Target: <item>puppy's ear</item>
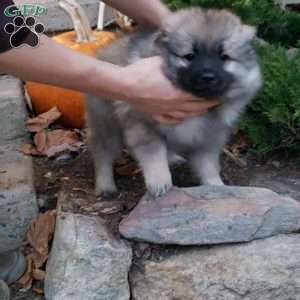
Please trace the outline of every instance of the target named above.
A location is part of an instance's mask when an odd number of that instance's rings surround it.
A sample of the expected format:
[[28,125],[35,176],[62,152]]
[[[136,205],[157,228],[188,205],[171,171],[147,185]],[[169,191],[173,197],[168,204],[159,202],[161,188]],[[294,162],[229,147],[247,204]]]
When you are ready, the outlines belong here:
[[241,33],[242,38],[245,43],[247,42],[251,42],[255,37],[256,36],[256,32],[257,32],[255,27],[248,25],[243,25],[242,28],[242,35]]
[[256,28],[252,26],[246,25],[241,25],[236,28],[236,30],[233,30],[233,31],[229,39],[226,40],[225,44],[227,44],[227,48],[244,46],[244,45],[249,43],[255,38],[256,34]]
[[163,29],[159,31],[155,34],[155,44],[160,48],[165,48],[169,42],[169,40],[167,32]]

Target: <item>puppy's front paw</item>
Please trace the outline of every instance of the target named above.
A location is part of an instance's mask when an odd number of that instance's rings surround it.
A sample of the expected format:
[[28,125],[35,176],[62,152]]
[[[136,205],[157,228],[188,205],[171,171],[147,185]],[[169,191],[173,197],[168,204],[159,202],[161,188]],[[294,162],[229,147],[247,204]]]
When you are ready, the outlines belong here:
[[118,194],[118,191],[102,191],[98,196],[102,198],[102,199],[109,200],[116,198],[117,198]]
[[147,187],[148,191],[152,197],[156,199],[157,198],[161,197],[165,195],[171,190],[172,186],[172,184],[167,184],[162,186],[158,186],[152,187],[154,186],[149,186]]
[[226,185],[224,183],[220,177],[213,177],[211,178],[207,178],[201,182],[205,185],[221,186],[222,186]]
[[96,196],[100,198],[109,200],[110,199],[116,198],[118,195],[118,191],[116,187],[107,188],[103,188],[101,184],[101,186],[97,185],[96,188]]
[[96,192],[96,196],[99,197],[106,199],[110,199],[115,198],[118,194],[118,190],[114,181],[112,177],[107,175],[105,176],[97,176],[96,179],[96,188],[95,186]]
[[146,184],[148,192],[149,192],[152,197],[157,198],[163,196],[169,192],[173,186],[171,176],[169,172],[168,173],[168,174],[158,174],[157,176],[153,177],[150,179],[146,180]]

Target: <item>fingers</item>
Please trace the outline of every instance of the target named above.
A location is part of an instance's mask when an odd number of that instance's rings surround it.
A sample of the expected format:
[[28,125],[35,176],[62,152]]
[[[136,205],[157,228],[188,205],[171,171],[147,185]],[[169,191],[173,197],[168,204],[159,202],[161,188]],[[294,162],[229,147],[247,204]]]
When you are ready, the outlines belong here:
[[208,112],[210,108],[216,106],[219,102],[215,100],[210,100],[212,101],[195,102],[191,102],[184,104],[181,108],[181,110],[171,112],[159,115],[155,115],[154,118],[157,121],[161,123],[168,124],[173,125],[171,124],[176,124],[181,122],[188,118],[199,116],[204,114]]
[[181,108],[180,106],[180,111],[183,111],[187,113],[201,113],[202,111],[206,111],[211,108],[212,108],[220,103],[219,102],[215,100],[207,101],[201,101],[197,100],[199,101],[190,101],[182,104]]
[[[199,99],[196,103],[196,101],[192,101],[184,103],[185,104],[180,105],[180,108],[174,111],[174,107],[166,109],[162,109],[162,106],[158,115],[154,110],[152,113],[153,118],[160,123],[167,124],[171,125],[179,123],[184,121],[185,119],[203,115],[209,111],[209,109],[219,104],[219,102],[215,100],[205,101],[199,101]],[[178,108],[177,105],[176,108]]]
[[181,122],[188,118],[190,118],[198,116],[202,114],[204,114],[209,110],[202,110],[200,114],[197,110],[197,112],[187,113],[188,112],[178,111],[167,114],[161,115],[155,115],[154,118],[157,121],[161,123],[168,124],[176,124]]
[[165,117],[172,118],[170,119],[175,119],[179,121],[182,121],[187,118],[195,117],[201,115],[202,115],[208,112],[208,110],[206,109],[204,109],[199,112],[199,111],[188,112],[182,111],[177,111],[166,114],[165,113]]
[[183,121],[181,120],[179,120],[166,115],[156,115],[152,117],[157,121],[157,122],[168,125],[175,125]]
[[219,101],[214,100],[210,100],[202,101],[198,99],[197,101],[181,101],[180,103],[176,102],[161,102],[161,104],[156,105],[157,110],[159,107],[159,114],[174,114],[172,113],[178,114],[178,117],[181,118],[180,114],[182,113],[195,115],[202,114],[206,112],[210,109],[214,107],[219,104]]

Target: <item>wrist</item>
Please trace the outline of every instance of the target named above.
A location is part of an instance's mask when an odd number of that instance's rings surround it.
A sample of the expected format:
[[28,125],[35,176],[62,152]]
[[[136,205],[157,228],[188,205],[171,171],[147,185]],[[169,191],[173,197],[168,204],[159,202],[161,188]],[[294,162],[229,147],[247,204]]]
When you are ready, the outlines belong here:
[[89,89],[91,93],[97,96],[113,100],[127,100],[127,97],[125,97],[125,92],[128,85],[124,79],[123,72],[124,68],[116,65],[101,61],[97,61],[92,68],[88,68],[86,71],[81,74],[82,76],[81,80],[88,82]]
[[129,72],[128,67],[113,66],[115,67],[112,69],[108,79],[107,90],[109,97],[113,100],[119,100],[127,102],[131,100],[133,96],[133,91],[136,86],[136,82],[133,78],[132,74]]
[[120,69],[117,75],[118,78],[117,81],[118,90],[120,94],[119,96],[119,100],[124,100],[122,101],[130,102],[135,101],[141,98],[141,96],[145,96],[139,94],[139,88],[141,85],[141,75],[134,70],[132,68],[130,64],[129,66],[123,67]]

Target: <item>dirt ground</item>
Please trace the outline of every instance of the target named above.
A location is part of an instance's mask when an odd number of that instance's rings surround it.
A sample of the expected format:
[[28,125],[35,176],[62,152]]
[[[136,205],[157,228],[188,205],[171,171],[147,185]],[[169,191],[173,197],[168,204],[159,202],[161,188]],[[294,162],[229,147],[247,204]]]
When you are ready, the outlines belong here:
[[[126,175],[117,175],[117,182],[120,192],[117,198],[110,201],[105,201],[95,198],[93,184],[93,171],[92,164],[89,153],[86,149],[84,152],[67,160],[50,160],[46,158],[34,158],[35,178],[35,184],[41,212],[51,209],[55,209],[57,204],[58,198],[62,192],[68,196],[72,201],[61,203],[66,210],[70,210],[84,214],[93,214],[105,219],[115,234],[118,235],[118,225],[121,219],[125,217],[135,206],[145,192],[144,182],[141,173]],[[258,174],[263,178],[276,178],[280,181],[285,181],[289,179],[294,182],[300,179],[300,159],[289,157],[282,154],[265,161],[257,159],[254,155],[248,153],[240,157],[247,163],[247,167],[241,167],[231,159],[224,155],[222,159],[223,170],[222,175],[227,184],[244,186],[253,185],[252,182],[257,182]],[[164,247],[139,243],[132,243],[134,251],[134,256],[133,267],[140,268],[142,261],[146,259],[159,260],[163,256],[176,252],[176,247]],[[197,184],[187,165],[182,165],[172,169],[174,184],[181,187],[193,186]],[[43,296],[38,295],[31,291],[27,292],[21,292],[18,286],[13,286],[13,300],[44,300]],[[270,187],[263,180],[257,185]],[[124,157],[125,163],[131,163],[130,158]],[[296,200],[300,201],[300,197]]]

